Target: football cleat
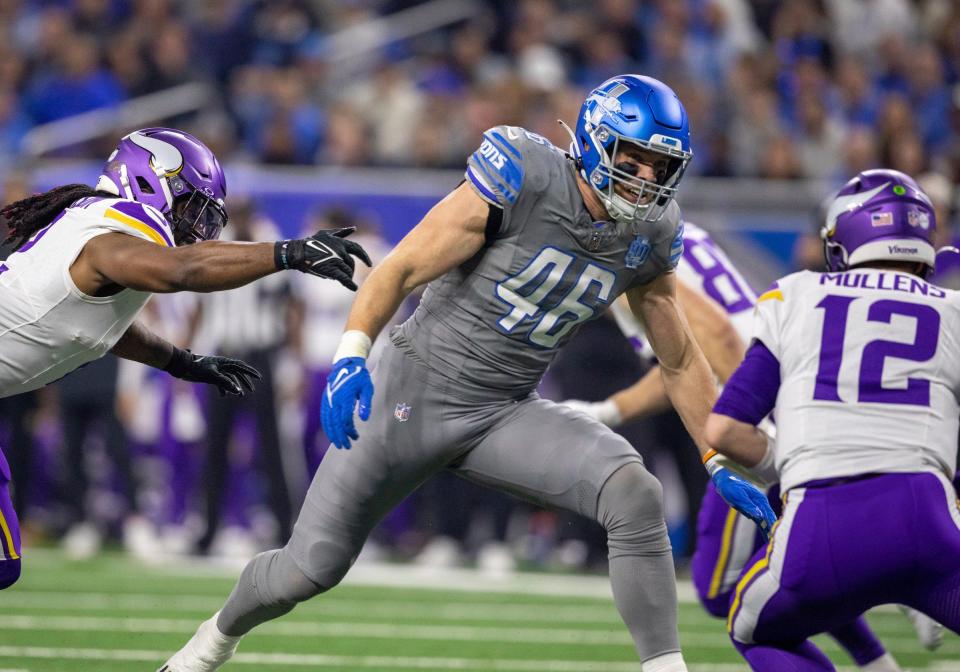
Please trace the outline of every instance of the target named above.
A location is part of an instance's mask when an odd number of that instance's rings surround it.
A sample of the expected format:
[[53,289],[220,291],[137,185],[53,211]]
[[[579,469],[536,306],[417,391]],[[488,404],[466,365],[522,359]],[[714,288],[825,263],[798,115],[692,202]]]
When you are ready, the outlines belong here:
[[219,611],[200,625],[197,631],[184,647],[172,656],[157,672],[212,672],[218,669],[232,657],[240,640],[239,636],[234,637],[222,634],[217,628],[216,623]]
[[937,649],[943,643],[943,636],[944,626],[928,616],[914,609],[901,605],[900,609],[912,624],[916,632],[918,639],[925,649],[932,651]]

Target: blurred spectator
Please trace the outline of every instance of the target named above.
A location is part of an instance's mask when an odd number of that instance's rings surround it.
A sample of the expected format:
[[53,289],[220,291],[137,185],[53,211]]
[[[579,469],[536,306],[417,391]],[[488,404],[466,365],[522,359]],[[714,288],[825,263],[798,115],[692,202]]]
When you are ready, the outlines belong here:
[[355,108],[372,131],[372,157],[378,164],[401,164],[410,162],[411,151],[415,145],[413,134],[425,112],[426,98],[405,73],[400,65],[386,63],[373,77],[360,81],[350,93],[350,104]]
[[123,91],[115,75],[100,65],[100,52],[96,41],[89,36],[73,35],[60,43],[54,56],[55,68],[51,74],[34,83],[26,97],[26,110],[36,123],[45,123],[95,109],[116,104],[123,98]]
[[915,19],[914,11],[907,0],[824,0],[831,20],[833,39],[844,52],[861,54],[875,50],[882,39],[890,35],[909,36],[914,29]]
[[828,178],[836,176],[840,168],[842,158],[836,148],[842,147],[846,135],[842,126],[836,120],[829,117],[822,99],[818,96],[807,94],[798,99],[797,119],[798,123],[797,146],[799,163],[804,176],[812,178]]
[[341,105],[329,110],[328,124],[325,144],[321,147],[319,155],[321,163],[339,166],[360,166],[369,163],[372,152],[369,129],[368,125],[348,105]]
[[841,180],[867,169],[879,167],[878,150],[875,135],[870,128],[859,126],[852,128],[848,131],[842,144],[844,156],[842,173],[834,176]]
[[850,124],[871,126],[876,123],[879,114],[880,100],[879,92],[873,87],[870,75],[865,64],[862,60],[851,57],[841,59],[837,67],[836,78],[840,110],[845,122]]
[[[109,522],[122,522],[124,543],[128,550],[139,557],[148,558],[155,550],[151,526],[139,512],[137,497],[138,486],[134,476],[131,457],[123,428],[117,416],[118,358],[107,356],[93,362],[65,377],[55,385],[58,395],[60,416],[63,429],[63,469],[60,482],[63,497],[70,520],[70,527],[63,539],[63,545],[68,555],[75,559],[86,559],[98,553],[106,531],[100,521],[108,510],[113,517],[120,511],[119,521],[115,518]],[[116,475],[100,484],[106,492],[115,491],[118,502],[108,501],[99,506],[90,496],[89,463],[96,457],[91,454],[95,437],[109,457]],[[102,479],[105,474],[102,468],[95,473]]]
[[[305,368],[305,383],[302,407],[305,413],[304,440],[308,469],[312,477],[329,443],[322,431],[320,419],[321,398],[354,296],[336,283],[302,275],[295,278],[294,292],[298,298],[299,324],[293,333],[297,338],[293,345],[298,360]],[[345,209],[331,208],[315,213],[307,219],[301,233],[309,236],[322,228],[358,227],[351,239],[364,246],[375,265],[389,253],[390,246],[383,238],[374,222],[358,218]],[[356,283],[360,286],[370,270],[364,265],[358,264],[354,277]],[[371,359],[377,357],[385,339],[380,339]]]
[[760,177],[772,179],[796,179],[802,176],[803,170],[796,146],[787,135],[776,135],[765,147],[760,162]]
[[946,85],[941,57],[932,43],[923,43],[916,46],[910,57],[910,67],[909,92],[911,104],[924,145],[930,151],[937,151],[948,136],[950,131],[948,112],[950,108],[950,91]]
[[912,131],[892,136],[883,150],[882,157],[882,162],[885,167],[893,168],[912,176],[916,176],[926,169],[927,159],[920,137]]
[[[243,360],[258,370],[262,376],[253,392],[241,397],[221,396],[214,392],[208,395],[206,405],[208,427],[206,464],[202,483],[206,490],[206,530],[195,545],[201,555],[209,552],[218,533],[230,476],[237,473],[230,468],[231,454],[236,462],[238,451],[230,451],[243,412],[249,413],[255,423],[257,442],[247,448],[266,480],[267,501],[276,523],[276,542],[285,543],[292,528],[292,505],[289,485],[284,471],[276,404],[275,360],[281,348],[295,337],[289,333],[289,313],[292,300],[289,275],[275,274],[235,290],[202,295],[198,308],[196,341],[206,350],[216,350],[218,354]],[[273,224],[257,214],[249,200],[235,200],[231,205],[229,226],[224,229],[224,236],[233,240],[250,241],[275,240],[280,237]]]

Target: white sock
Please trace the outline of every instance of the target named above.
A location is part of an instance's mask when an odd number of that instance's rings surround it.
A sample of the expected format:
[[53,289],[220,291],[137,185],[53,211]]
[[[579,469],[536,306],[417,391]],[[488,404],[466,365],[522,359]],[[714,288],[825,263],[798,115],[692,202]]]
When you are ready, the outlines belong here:
[[688,671],[681,652],[674,652],[661,655],[647,660],[642,663],[642,672],[688,672]]
[[216,651],[234,650],[242,636],[230,636],[221,632],[217,626],[217,622],[220,612],[218,611],[209,619],[207,628],[200,628],[198,634],[202,633],[207,642]]
[[860,669],[866,672],[902,672],[902,669],[890,653],[887,653],[862,667]]

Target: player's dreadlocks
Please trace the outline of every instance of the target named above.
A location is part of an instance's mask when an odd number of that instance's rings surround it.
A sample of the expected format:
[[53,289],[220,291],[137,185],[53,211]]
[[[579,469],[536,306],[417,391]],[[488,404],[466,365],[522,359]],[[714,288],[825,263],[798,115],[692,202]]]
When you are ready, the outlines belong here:
[[0,210],[0,216],[9,228],[9,234],[3,243],[6,247],[9,243],[9,249],[16,250],[36,232],[50,224],[57,215],[74,202],[82,198],[93,196],[102,196],[113,197],[110,193],[97,191],[89,186],[82,184],[69,184],[10,203]]

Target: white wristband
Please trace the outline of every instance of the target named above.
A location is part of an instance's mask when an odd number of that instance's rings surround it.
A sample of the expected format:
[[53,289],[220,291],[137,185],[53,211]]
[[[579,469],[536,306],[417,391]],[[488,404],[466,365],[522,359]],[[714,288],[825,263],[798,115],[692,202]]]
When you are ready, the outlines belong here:
[[358,330],[348,330],[342,336],[339,345],[333,359],[336,362],[344,358],[352,357],[367,358],[372,346],[371,338],[363,332]]
[[609,427],[616,427],[620,425],[622,421],[622,414],[613,399],[608,399],[601,402],[595,402],[594,407],[595,414],[598,420]]

